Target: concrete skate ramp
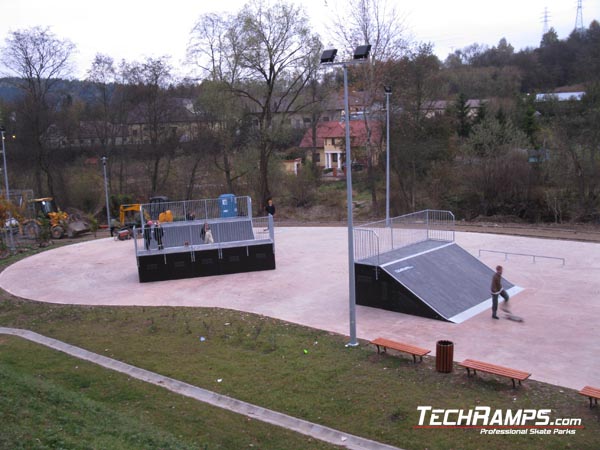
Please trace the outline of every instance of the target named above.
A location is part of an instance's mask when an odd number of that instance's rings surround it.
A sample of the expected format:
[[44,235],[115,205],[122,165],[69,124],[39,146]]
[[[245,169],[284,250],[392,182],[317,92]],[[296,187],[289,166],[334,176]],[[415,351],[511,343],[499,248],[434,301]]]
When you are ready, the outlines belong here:
[[[441,243],[435,246],[419,244],[403,249],[396,259],[389,258],[378,266],[356,264],[357,274],[357,304],[369,306],[431,318],[459,323],[491,307],[490,285],[494,271],[455,243]],[[517,293],[521,289],[504,279],[503,286],[511,294]]]

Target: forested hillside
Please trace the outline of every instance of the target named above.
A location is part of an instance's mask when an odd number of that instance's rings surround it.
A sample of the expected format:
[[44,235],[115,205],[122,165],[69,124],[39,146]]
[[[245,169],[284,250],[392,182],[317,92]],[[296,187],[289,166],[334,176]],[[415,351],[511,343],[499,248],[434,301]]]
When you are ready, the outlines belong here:
[[[307,26],[306,18],[293,9],[280,6],[268,17],[275,30],[272,36],[286,37],[288,45],[277,54],[260,54],[238,42],[226,31],[235,29],[244,42],[269,49],[268,42],[258,42],[266,18],[256,14],[200,18],[188,51],[197,58],[198,77],[193,80],[179,80],[168,57],[116,62],[106,55],[98,55],[85,80],[73,80],[64,65],[75,48],[41,27],[13,33],[1,50],[13,76],[0,79],[0,115],[6,131],[6,154],[11,187],[56,197],[60,205],[75,207],[104,218],[104,184],[100,156],[108,157],[107,174],[114,212],[120,202],[143,201],[156,193],[176,199],[210,198],[226,192],[252,196],[258,207],[269,195],[275,196],[282,215],[305,219],[318,210],[320,218],[342,219],[345,199],[342,182],[328,181],[299,144],[306,130],[316,126],[343,90],[342,71],[322,70],[318,60],[323,47]],[[600,25],[597,21],[561,40],[553,29],[540,38],[540,46],[516,51],[503,37],[493,48],[473,44],[440,60],[428,43],[399,44],[395,52],[373,52],[368,64],[349,68],[349,90],[361,100],[362,121],[383,120],[386,116],[384,86],[390,88],[390,131],[391,207],[393,216],[426,208],[452,210],[460,220],[500,216],[531,222],[600,221]],[[365,169],[355,175],[357,216],[380,219],[385,201],[385,132],[380,140],[352,152]],[[284,173],[282,160],[300,157],[304,163],[298,175]],[[199,50],[212,36],[224,37],[211,56]],[[294,18],[292,27],[277,26],[277,17]],[[564,98],[538,95],[560,92],[573,94]],[[39,50],[46,60],[26,58]],[[290,118],[298,116],[303,127],[294,127]]]

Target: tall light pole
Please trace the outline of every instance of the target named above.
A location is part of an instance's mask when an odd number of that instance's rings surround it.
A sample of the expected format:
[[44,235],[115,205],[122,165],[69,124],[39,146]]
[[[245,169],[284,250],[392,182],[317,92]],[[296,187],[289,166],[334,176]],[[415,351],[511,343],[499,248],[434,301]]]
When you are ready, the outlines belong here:
[[337,63],[333,63],[338,49],[330,49],[323,52],[320,59],[321,64],[334,65],[340,65],[343,67],[344,81],[344,97],[345,119],[346,174],[348,230],[348,260],[349,282],[349,301],[350,341],[346,346],[353,347],[358,346],[356,331],[356,294],[355,281],[354,258],[353,223],[352,192],[352,162],[350,140],[350,120],[348,94],[347,65],[368,60],[371,45],[363,45],[357,47],[354,52],[354,56],[352,61]]
[[4,172],[5,194],[7,204],[8,224],[9,247],[10,247],[11,254],[14,254],[16,250],[12,231],[13,225],[13,220],[12,213],[10,209],[10,197],[8,177],[6,157],[5,144],[5,128],[2,126],[0,126],[0,131],[2,143],[3,167]]
[[389,140],[390,132],[390,112],[389,99],[392,92],[391,87],[387,86],[384,87],[386,99],[386,226],[390,226],[390,161],[390,138]]
[[108,159],[106,156],[102,156],[101,160],[102,160],[103,166],[104,180],[105,196],[106,202],[107,220],[108,230],[110,234],[111,226],[110,211],[109,204],[108,185],[106,168],[106,164]]

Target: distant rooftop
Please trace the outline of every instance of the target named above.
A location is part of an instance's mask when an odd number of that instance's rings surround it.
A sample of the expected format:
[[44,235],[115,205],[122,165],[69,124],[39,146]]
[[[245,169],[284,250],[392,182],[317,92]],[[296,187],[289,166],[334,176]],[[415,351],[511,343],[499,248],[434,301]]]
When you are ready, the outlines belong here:
[[579,91],[575,92],[571,92],[549,93],[541,93],[536,95],[536,101],[550,101],[554,100],[559,101],[580,101],[585,94],[585,91]]

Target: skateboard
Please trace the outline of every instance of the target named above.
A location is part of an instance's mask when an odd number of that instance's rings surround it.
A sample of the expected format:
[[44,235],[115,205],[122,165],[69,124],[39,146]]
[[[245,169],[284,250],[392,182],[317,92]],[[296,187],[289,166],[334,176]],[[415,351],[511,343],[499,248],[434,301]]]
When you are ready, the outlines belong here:
[[517,322],[523,322],[524,320],[523,318],[514,314],[507,308],[502,308],[503,314],[505,319],[511,320]]

